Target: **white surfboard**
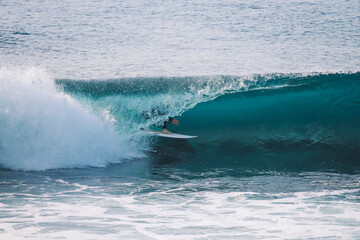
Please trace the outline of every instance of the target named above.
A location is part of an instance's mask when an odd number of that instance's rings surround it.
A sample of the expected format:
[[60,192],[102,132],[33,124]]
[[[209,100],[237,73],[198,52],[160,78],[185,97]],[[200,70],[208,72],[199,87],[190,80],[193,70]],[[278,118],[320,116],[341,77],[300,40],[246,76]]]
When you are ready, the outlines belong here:
[[184,139],[195,138],[199,136],[192,136],[180,134],[174,133],[164,133],[160,131],[153,130],[149,130],[145,132],[149,133],[148,134],[156,136],[172,138]]

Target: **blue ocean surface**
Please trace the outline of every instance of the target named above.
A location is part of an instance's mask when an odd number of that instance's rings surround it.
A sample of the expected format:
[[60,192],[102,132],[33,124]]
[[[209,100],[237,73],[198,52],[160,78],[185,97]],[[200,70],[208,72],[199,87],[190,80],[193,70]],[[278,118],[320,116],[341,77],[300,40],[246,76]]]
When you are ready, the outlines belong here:
[[[19,1],[0,1],[0,239],[349,239],[360,239],[360,35],[359,4],[356,0],[284,1],[280,0],[258,1],[130,1]],[[166,124],[171,132],[199,136],[193,139],[172,139],[149,135],[143,129],[161,128],[169,116],[178,119],[180,125]]]

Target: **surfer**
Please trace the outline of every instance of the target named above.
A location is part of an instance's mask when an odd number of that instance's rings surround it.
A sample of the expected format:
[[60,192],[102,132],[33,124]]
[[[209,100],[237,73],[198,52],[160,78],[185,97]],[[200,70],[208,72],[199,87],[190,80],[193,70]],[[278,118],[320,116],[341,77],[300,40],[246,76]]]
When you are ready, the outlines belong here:
[[166,127],[167,123],[169,123],[177,125],[179,124],[179,121],[176,119],[169,117],[168,120],[164,121],[163,128],[163,133],[168,134],[172,132],[168,131]]
[[[152,118],[153,117],[163,116],[166,115],[166,111],[162,110],[159,108],[155,108],[153,109],[150,110],[152,111],[143,113],[144,118],[147,120]],[[163,124],[163,130],[162,132],[166,134],[170,134],[171,132],[167,130],[167,123],[169,123],[177,125],[179,124],[179,121],[176,119],[169,117],[168,118]],[[165,109],[169,108],[168,104]]]

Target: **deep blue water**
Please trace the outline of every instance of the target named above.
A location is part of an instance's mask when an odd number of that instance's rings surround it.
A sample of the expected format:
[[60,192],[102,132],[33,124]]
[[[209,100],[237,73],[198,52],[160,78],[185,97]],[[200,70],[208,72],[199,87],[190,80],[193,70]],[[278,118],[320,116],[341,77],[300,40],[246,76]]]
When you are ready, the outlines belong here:
[[[280,239],[358,239],[360,235],[360,159],[360,33],[358,1],[196,1],[112,1],[102,2],[94,1],[0,1],[0,239]],[[169,116],[180,120],[179,126],[168,124],[169,131],[200,136],[189,140],[161,138],[149,135],[140,129],[160,127]]]

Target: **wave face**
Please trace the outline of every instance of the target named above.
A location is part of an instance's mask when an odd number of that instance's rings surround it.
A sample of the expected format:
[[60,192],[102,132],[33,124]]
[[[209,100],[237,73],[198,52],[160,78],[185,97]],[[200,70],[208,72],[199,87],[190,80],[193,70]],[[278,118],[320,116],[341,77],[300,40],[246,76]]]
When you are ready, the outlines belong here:
[[221,167],[225,164],[236,165],[247,168],[317,170],[322,169],[345,169],[349,170],[359,167],[360,139],[360,73],[314,73],[312,74],[277,74],[238,76],[218,76],[163,78],[143,78],[115,79],[104,81],[93,80],[89,81],[57,80],[58,88],[74,97],[100,116],[114,123],[119,132],[126,133],[136,132],[141,128],[146,128],[156,125],[160,126],[168,116],[176,116],[181,122],[179,127],[169,126],[170,130],[187,134],[201,136],[188,143],[161,139],[153,146],[158,153],[171,149],[171,156],[165,154],[165,158],[190,158],[201,162],[207,159],[207,166]]
[[[183,124],[179,130],[188,133],[195,133],[203,137],[204,141],[199,149],[206,149],[206,154],[200,157],[209,160],[209,164],[219,167],[225,163],[260,169],[313,170],[334,170],[349,171],[358,170],[360,166],[359,158],[360,154],[360,74],[323,74],[301,77],[278,79],[270,79],[267,86],[221,96],[212,101],[199,104],[182,115]],[[214,154],[219,150],[222,154]]]
[[[360,139],[360,73],[267,74],[263,75],[137,78],[80,81],[68,79],[52,80],[43,70],[31,69],[26,71],[2,70],[0,77],[2,82],[0,100],[1,121],[0,146],[2,166],[13,169],[32,170],[94,166],[102,166],[127,159],[142,156],[143,151],[152,157],[165,161],[172,159],[176,161],[184,160],[192,161],[191,167],[201,166],[221,168],[225,166],[244,169],[269,170],[338,170],[351,171],[359,169]],[[169,130],[191,135],[199,135],[199,137],[190,141],[171,140],[146,136],[138,130],[162,125],[169,115],[180,119],[180,126],[169,125]]]

